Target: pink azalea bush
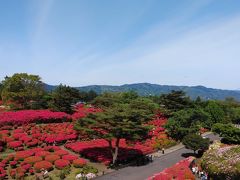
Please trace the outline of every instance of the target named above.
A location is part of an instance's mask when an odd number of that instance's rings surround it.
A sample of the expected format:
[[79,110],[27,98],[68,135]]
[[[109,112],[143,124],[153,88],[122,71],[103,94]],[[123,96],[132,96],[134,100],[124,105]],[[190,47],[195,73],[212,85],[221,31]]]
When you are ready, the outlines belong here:
[[238,177],[240,177],[240,145],[224,145],[220,144],[215,146],[214,143],[209,149],[207,152],[205,152],[201,160],[201,165],[204,170],[208,172],[210,176],[214,179],[222,178],[227,179],[234,179]]
[[58,122],[62,122],[70,119],[70,116],[67,114],[63,112],[53,112],[49,110],[20,110],[22,111],[18,111],[14,112],[15,111],[8,112],[4,112],[0,113],[0,124],[1,126],[8,125],[20,125],[32,123],[43,123]]
[[166,180],[171,179],[184,180],[186,179],[191,180],[195,180],[195,177],[190,169],[190,164],[193,160],[193,157],[190,157],[183,160],[182,160],[171,167],[165,169],[159,173],[155,174],[147,179],[148,180]]

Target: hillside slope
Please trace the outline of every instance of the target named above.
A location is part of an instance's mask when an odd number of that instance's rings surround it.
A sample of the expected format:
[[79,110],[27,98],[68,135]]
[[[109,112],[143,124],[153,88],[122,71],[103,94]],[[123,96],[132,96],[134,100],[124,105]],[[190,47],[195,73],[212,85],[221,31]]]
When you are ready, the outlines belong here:
[[[240,101],[240,91],[236,90],[225,90],[209,88],[202,86],[180,86],[162,85],[146,83],[138,83],[134,84],[127,84],[119,86],[101,85],[94,85],[79,87],[74,87],[82,91],[88,91],[93,90],[97,92],[99,94],[105,92],[118,92],[135,91],[140,95],[144,96],[151,95],[158,95],[171,92],[173,90],[182,90],[186,92],[188,96],[189,96],[193,99],[194,99],[198,96],[199,96],[204,99],[215,99],[222,100],[226,98],[227,97],[234,97],[235,99]],[[46,85],[46,89],[49,91],[53,90],[56,86]]]

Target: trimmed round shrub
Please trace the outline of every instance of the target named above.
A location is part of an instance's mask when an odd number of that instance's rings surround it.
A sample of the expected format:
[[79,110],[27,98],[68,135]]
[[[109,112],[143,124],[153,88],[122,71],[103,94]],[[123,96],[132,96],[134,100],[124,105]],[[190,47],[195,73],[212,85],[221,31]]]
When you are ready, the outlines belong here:
[[63,150],[59,150],[55,152],[55,154],[61,156],[69,154],[68,151]]
[[28,157],[33,156],[34,152],[30,151],[20,151],[18,152],[17,152],[15,156],[16,160],[23,160]]
[[87,161],[81,158],[73,160],[73,166],[77,168],[79,168],[85,166],[87,163]]
[[51,155],[47,155],[45,158],[45,160],[50,162],[53,163],[57,160],[60,159],[60,156],[53,154]]
[[78,159],[78,157],[77,156],[68,154],[69,155],[65,155],[61,157],[63,158],[61,159],[68,160],[71,162],[74,160]]
[[16,161],[11,161],[10,164],[11,167],[14,168],[15,168],[18,162]]
[[42,161],[42,157],[38,156],[29,156],[31,157],[26,157],[28,158],[24,159],[24,162],[28,164],[32,164],[32,165],[36,163],[37,162]]
[[29,171],[29,169],[33,166],[30,164],[26,164],[21,166],[24,170]]
[[52,163],[51,163],[47,161],[38,161],[40,162],[36,162],[34,165],[34,169],[38,172],[40,172],[42,169],[47,170],[49,171],[53,169],[53,167]]
[[46,156],[52,154],[50,152],[46,151],[38,151],[40,152],[36,152],[35,155],[38,156],[42,157],[43,158]]
[[70,165],[70,162],[68,160],[58,159],[60,160],[56,160],[55,163],[54,162],[56,168],[61,169],[62,169]]
[[52,152],[56,151],[61,150],[61,148],[57,146],[48,146],[44,147],[44,150]]
[[14,179],[16,178],[16,169],[10,169],[9,171],[9,175]]
[[20,141],[13,141],[8,143],[8,147],[13,149],[16,148],[21,147],[22,146],[22,142]]
[[45,149],[41,148],[38,147],[30,150],[35,153],[36,153],[40,151],[45,151],[43,150]]

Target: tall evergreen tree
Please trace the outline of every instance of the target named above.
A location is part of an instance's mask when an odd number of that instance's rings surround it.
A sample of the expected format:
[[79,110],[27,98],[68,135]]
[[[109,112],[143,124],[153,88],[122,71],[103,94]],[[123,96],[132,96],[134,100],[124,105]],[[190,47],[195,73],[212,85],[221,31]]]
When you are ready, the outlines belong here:
[[104,108],[103,112],[95,114],[90,114],[85,118],[79,119],[75,125],[75,129],[84,133],[86,133],[90,136],[97,138],[102,138],[108,141],[109,145],[112,155],[112,161],[114,165],[117,160],[118,153],[120,140],[122,138],[129,140],[144,139],[148,133],[149,127],[143,124],[147,122],[147,120],[151,119],[155,111],[158,106],[150,100],[145,98],[137,98],[137,97],[130,101],[126,101],[129,97],[122,94],[123,93],[117,94],[108,93],[96,98],[96,102],[99,104],[102,103],[104,104],[103,108]]
[[68,113],[73,113],[72,105],[73,105],[80,100],[80,95],[78,90],[74,88],[64,85],[60,84],[53,92],[52,90],[51,96],[51,100],[49,101],[49,105],[50,109],[54,110],[55,111],[60,111]]

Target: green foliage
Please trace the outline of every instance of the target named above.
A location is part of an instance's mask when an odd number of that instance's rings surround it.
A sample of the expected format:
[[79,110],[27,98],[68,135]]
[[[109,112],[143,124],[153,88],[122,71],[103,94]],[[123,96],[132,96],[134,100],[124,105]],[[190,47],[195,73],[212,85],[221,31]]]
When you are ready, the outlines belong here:
[[191,108],[183,110],[173,113],[172,117],[170,118],[165,126],[166,130],[167,128],[167,133],[173,138],[177,140],[180,140],[185,136],[190,133],[195,133],[200,130],[198,129],[201,127],[208,127],[209,114],[204,111],[203,109],[197,107],[195,108]]
[[81,100],[85,102],[90,102],[96,98],[98,96],[96,92],[92,90],[91,90],[87,92],[83,91],[80,91],[79,93],[80,97],[80,101]]
[[186,96],[185,92],[181,91],[172,91],[171,93],[167,94],[162,94],[159,99],[159,104],[166,109],[171,112],[175,112],[180,110],[188,108],[192,106],[192,102],[189,97]]
[[225,124],[217,123],[213,125],[212,130],[214,132],[218,134],[224,139],[221,140],[225,143],[227,143],[240,144],[240,129],[235,127],[234,126],[230,124]]
[[79,170],[75,173],[76,175],[82,173],[82,174],[86,174],[90,173],[97,174],[98,173],[98,169],[95,168],[91,166],[85,165],[87,166],[85,166]]
[[165,148],[166,149],[171,147],[177,145],[177,142],[175,140],[166,138],[162,138],[164,139],[157,139],[155,144],[154,145],[155,150],[156,149],[160,149]]
[[19,105],[23,108],[26,109],[31,108],[31,103],[36,101],[40,101],[38,100],[41,99],[44,94],[44,89],[43,84],[38,75],[33,75],[25,73],[17,73],[10,77],[5,77],[4,81],[2,83],[2,89],[1,96],[3,100],[5,103],[10,101],[15,103]]
[[193,134],[189,134],[187,135],[183,138],[182,142],[188,150],[189,149],[190,149],[194,151],[194,153],[198,150],[207,150],[209,146],[210,142],[211,141],[207,138],[208,139],[204,139],[201,135]]
[[60,171],[59,176],[60,179],[65,179],[67,175],[69,175],[71,171],[70,167],[66,167]]
[[72,105],[79,101],[80,99],[80,95],[78,90],[74,88],[64,85],[60,84],[54,91],[52,91],[51,95],[51,99],[48,104],[51,109],[55,111],[60,111],[68,113],[72,114],[71,113],[73,112]]
[[121,102],[120,99],[121,101],[120,97],[120,93],[105,93],[95,98],[92,102],[92,104],[96,106],[104,109],[105,108],[111,107],[112,106],[116,103],[120,103]]
[[212,125],[219,122],[222,123],[226,123],[225,114],[222,107],[215,101],[209,101],[206,107],[206,113],[207,111],[210,115],[210,125]]
[[233,123],[238,124],[240,124],[240,107],[235,107],[237,108],[232,108],[232,111],[230,112],[232,112],[230,116],[230,118],[231,118]]
[[[117,157],[117,153],[116,150],[119,146],[119,141],[122,137],[128,140],[144,139],[146,136],[150,127],[143,124],[145,123],[153,117],[154,113],[158,106],[149,99],[141,97],[135,96],[130,95],[132,94],[120,93],[105,93],[95,99],[95,104],[102,107],[104,111],[100,113],[93,114],[89,114],[86,118],[82,118],[77,121],[75,128],[80,131],[86,133],[94,138],[102,138],[106,139],[109,143],[110,149],[112,149],[113,163],[114,163]],[[116,148],[114,153],[112,142],[113,139],[116,139]]]

